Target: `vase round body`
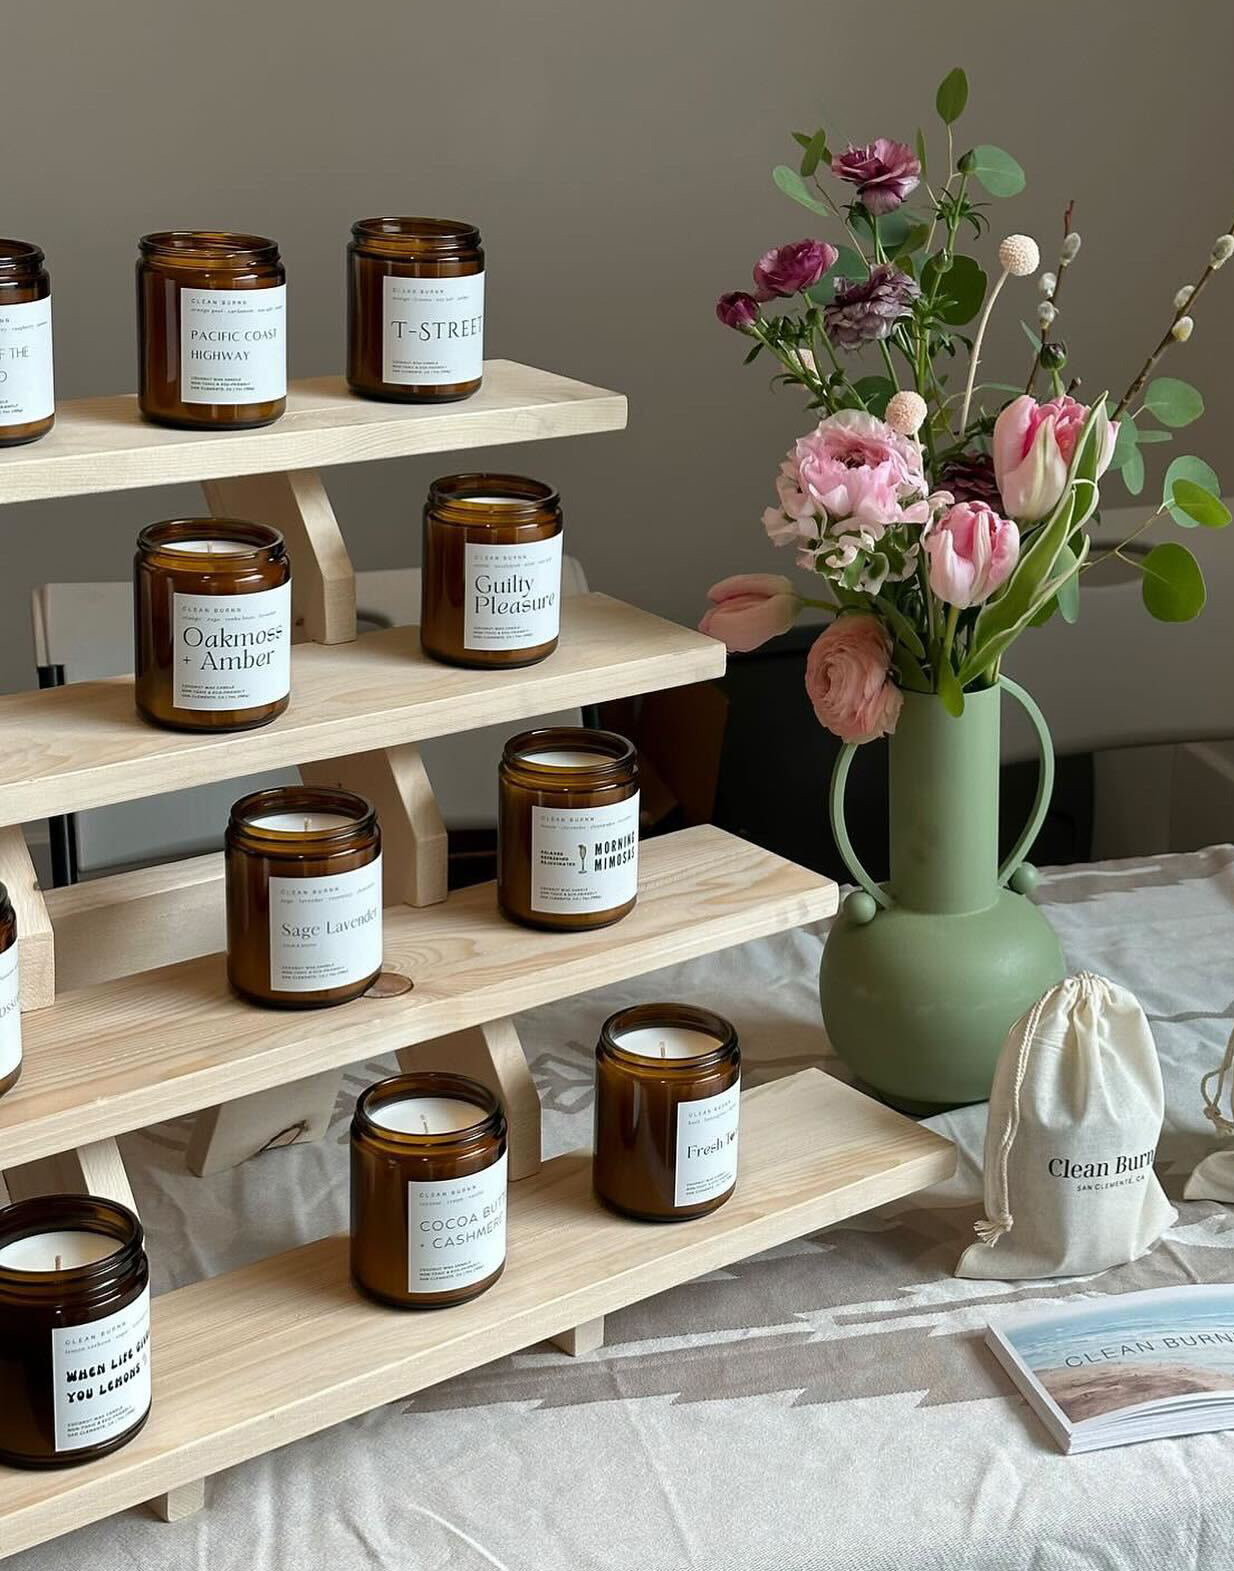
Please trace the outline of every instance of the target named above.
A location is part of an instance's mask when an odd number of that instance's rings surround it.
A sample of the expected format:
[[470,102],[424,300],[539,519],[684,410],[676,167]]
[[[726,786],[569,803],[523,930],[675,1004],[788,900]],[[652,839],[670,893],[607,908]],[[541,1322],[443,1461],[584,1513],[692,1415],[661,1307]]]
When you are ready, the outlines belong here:
[[[838,845],[862,889],[847,899],[826,940],[819,980],[824,1023],[835,1050],[866,1086],[897,1106],[923,1113],[986,1099],[1008,1029],[1065,970],[1058,940],[1042,913],[1009,883],[1028,887],[1032,876],[1023,861],[1047,809],[1054,768],[1043,720],[1027,695],[1004,679],[997,688],[966,693],[963,716],[948,715],[938,696],[905,693],[901,715],[889,743],[890,877],[886,886],[874,886],[851,852],[843,825],[842,795],[851,749],[842,752],[833,789],[833,821]],[[998,860],[1000,709],[1003,689],[1022,700],[1044,748],[1037,805],[1015,849],[1000,868]]]
[[150,234],[141,239],[137,275],[139,366],[138,401],[141,414],[151,422],[177,427],[228,430],[264,426],[279,418],[286,409],[286,277],[276,242],[260,236],[225,232],[186,230]]
[[356,222],[348,249],[347,383],[354,393],[377,400],[428,403],[455,401],[471,396],[482,385],[485,261],[479,232],[473,225],[456,220],[415,217],[377,217]]
[[41,248],[27,242],[0,238],[0,447],[20,445],[36,440],[51,430],[54,423],[54,379],[51,313],[51,287]]

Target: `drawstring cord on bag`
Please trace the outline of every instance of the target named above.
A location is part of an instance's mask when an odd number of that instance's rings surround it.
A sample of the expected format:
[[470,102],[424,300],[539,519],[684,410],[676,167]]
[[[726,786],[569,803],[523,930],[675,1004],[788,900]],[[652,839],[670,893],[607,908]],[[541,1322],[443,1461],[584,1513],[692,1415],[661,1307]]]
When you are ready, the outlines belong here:
[[1027,1016],[1017,1058],[1010,1110],[1002,1135],[996,1167],[995,1191],[1000,1203],[992,1216],[988,1215],[974,1224],[974,1229],[980,1242],[992,1246],[1013,1227],[1009,1196],[1009,1156],[1020,1123],[1020,1101],[1029,1052],[1046,1000],[1053,993],[1052,988],[1038,999]]
[[[1234,1032],[1232,1030],[1220,1067],[1204,1076],[1201,1081],[1201,1092],[1205,1101],[1204,1115],[1212,1122],[1216,1130],[1222,1134],[1234,1134],[1234,1122],[1224,1116],[1220,1110],[1222,1100],[1225,1095],[1226,1080],[1234,1066]],[[1209,1083],[1216,1079],[1216,1091],[1210,1094]]]

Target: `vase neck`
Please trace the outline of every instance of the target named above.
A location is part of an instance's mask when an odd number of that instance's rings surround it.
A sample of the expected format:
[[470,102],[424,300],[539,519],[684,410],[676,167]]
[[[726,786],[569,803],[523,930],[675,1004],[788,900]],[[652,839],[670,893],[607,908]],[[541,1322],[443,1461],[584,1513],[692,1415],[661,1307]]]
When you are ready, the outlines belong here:
[[948,715],[937,695],[906,694],[896,730],[890,740],[889,767],[891,893],[898,904],[922,911],[954,913],[985,910],[997,900],[1000,734],[1000,691],[996,688],[966,694],[963,716]]

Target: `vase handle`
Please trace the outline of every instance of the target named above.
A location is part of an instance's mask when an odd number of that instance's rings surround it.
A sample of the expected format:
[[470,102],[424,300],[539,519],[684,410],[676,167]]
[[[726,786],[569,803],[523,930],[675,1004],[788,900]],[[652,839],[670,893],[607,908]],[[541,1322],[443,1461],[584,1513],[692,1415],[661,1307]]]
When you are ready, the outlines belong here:
[[[889,909],[892,902],[886,892],[872,879],[855,853],[848,834],[844,814],[844,803],[847,779],[853,756],[860,744],[850,742],[843,745],[834,765],[829,794],[830,823],[836,846],[847,869],[855,882],[875,903],[878,908]],[[874,912],[867,907],[868,916],[873,916]]]
[[[1000,675],[997,682],[1000,688],[1020,703],[1032,724],[1041,751],[1036,794],[1029,819],[1011,851],[999,869],[998,882],[1004,886],[1010,883],[1022,893],[1028,893],[1036,882],[1036,873],[1023,861],[1041,829],[1050,804],[1054,785],[1055,765],[1052,739],[1043,714],[1028,692],[1008,677]],[[1015,879],[1023,867],[1024,872],[1019,880]]]

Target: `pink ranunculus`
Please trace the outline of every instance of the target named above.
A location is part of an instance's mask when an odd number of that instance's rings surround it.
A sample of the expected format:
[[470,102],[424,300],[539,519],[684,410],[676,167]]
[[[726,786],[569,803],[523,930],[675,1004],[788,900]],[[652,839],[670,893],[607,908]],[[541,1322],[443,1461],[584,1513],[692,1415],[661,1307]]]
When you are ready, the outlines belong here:
[[[1064,395],[1039,405],[1030,395],[1022,395],[1003,408],[995,423],[993,434],[993,459],[998,488],[1007,512],[1023,523],[1038,522],[1050,514],[1064,493],[1067,475],[1089,408]],[[1097,478],[1104,474],[1112,458],[1119,423],[1106,421],[1102,450],[1097,467]]]
[[945,603],[962,609],[982,603],[1010,577],[1019,556],[1019,532],[1015,523],[1002,518],[983,502],[960,502],[943,514],[925,537],[925,549],[929,559],[929,581],[932,591]]
[[846,742],[867,742],[895,730],[903,697],[890,678],[892,641],[878,618],[862,613],[848,613],[831,623],[812,646],[807,660],[805,684],[818,721]]
[[788,297],[813,287],[837,260],[839,252],[833,245],[814,239],[802,239],[767,251],[754,266],[753,275],[755,299],[766,302],[776,297]]
[[759,316],[758,302],[748,292],[735,291],[720,295],[716,305],[716,315],[722,324],[744,332]]
[[723,642],[731,652],[745,652],[758,647],[769,639],[790,630],[801,604],[788,579],[781,575],[756,573],[734,575],[714,585],[707,593],[712,605],[699,624],[700,631]]
[[908,145],[886,138],[878,138],[865,146],[857,147],[850,145],[846,151],[833,158],[831,166],[833,174],[856,187],[861,202],[871,215],[882,215],[897,209],[920,182],[921,164]]
[[799,439],[788,458],[788,477],[815,505],[837,520],[853,518],[865,524],[884,525],[901,520],[901,502],[926,492],[919,446],[865,411],[844,410],[821,421],[815,431]]

